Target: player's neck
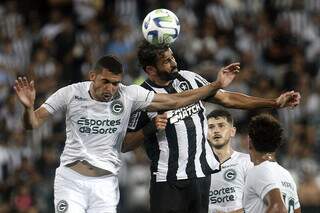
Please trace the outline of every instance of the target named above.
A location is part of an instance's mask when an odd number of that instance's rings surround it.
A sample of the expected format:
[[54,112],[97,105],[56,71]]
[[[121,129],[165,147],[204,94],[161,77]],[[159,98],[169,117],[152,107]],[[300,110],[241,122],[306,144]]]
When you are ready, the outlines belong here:
[[216,154],[219,159],[219,160],[221,163],[229,159],[233,153],[234,152],[232,148],[231,148],[229,144],[226,145],[218,149],[217,148],[213,148],[214,153]]
[[258,165],[266,161],[276,161],[275,154],[276,153],[263,153],[257,152],[254,154],[254,158],[253,161],[254,165]]
[[149,79],[155,84],[162,87],[168,86],[171,82],[171,80],[163,80],[159,78],[151,76],[149,76]]

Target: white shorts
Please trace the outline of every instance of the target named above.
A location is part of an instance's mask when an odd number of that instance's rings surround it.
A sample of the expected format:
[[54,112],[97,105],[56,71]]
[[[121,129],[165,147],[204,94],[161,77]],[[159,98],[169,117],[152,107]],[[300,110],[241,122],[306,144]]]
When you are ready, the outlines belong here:
[[54,184],[54,194],[55,212],[58,213],[116,213],[117,205],[119,201],[119,196],[118,177],[114,175],[107,175],[99,177],[92,177],[84,176],[78,173],[67,167],[61,166],[56,169],[56,174]]

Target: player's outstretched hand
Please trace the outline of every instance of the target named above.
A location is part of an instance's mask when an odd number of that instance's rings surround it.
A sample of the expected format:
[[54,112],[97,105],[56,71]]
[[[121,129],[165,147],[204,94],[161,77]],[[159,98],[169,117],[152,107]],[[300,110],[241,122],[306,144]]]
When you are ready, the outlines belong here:
[[226,87],[232,82],[235,77],[238,72],[239,74],[240,68],[240,64],[241,63],[237,62],[229,65],[220,69],[217,78],[217,83],[218,81],[221,85],[221,88],[225,88]]
[[30,108],[34,106],[34,104],[36,93],[34,86],[34,81],[31,81],[29,82],[26,77],[19,77],[15,82],[14,89],[20,101],[26,108]]
[[158,131],[159,130],[164,130],[166,128],[167,122],[167,117],[166,113],[162,113],[164,114],[158,114],[153,120],[154,123]]
[[300,104],[300,101],[301,97],[299,92],[291,91],[283,93],[275,100],[280,108],[287,107],[295,107]]

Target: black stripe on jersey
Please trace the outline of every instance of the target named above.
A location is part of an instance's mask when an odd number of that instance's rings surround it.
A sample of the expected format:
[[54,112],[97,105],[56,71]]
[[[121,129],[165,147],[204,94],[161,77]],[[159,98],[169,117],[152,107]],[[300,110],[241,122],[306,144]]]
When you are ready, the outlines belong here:
[[[187,130],[188,146],[188,160],[186,168],[186,173],[189,179],[190,178],[194,178],[196,177],[195,164],[194,159],[195,161],[195,156],[197,151],[197,147],[196,142],[197,144],[196,133],[196,128],[192,118],[191,117],[187,117],[187,118],[183,120],[185,124]],[[180,75],[176,78],[180,81],[185,81],[190,89],[194,89],[193,88],[189,81],[182,76]]]
[[[160,156],[160,150],[156,134],[153,134],[146,139],[145,138],[144,144],[146,152],[148,156],[151,161],[150,169],[151,171],[151,175],[153,175],[153,172],[157,172],[159,158]],[[148,90],[156,92],[148,83],[148,79],[147,81],[140,85],[144,88]],[[148,117],[146,112],[143,112],[144,116]]]
[[199,86],[199,82],[203,87],[204,86],[208,84],[210,83],[208,81],[197,76],[195,76],[195,80],[200,88],[201,86]]
[[[172,124],[168,123],[165,130],[168,143],[169,150],[168,169],[167,176],[167,180],[177,180],[177,176],[176,176],[178,169],[178,165],[179,151],[177,135],[176,129],[174,125],[175,124]],[[172,93],[178,93],[177,92],[173,87],[171,83],[169,86],[164,88],[169,94]]]
[[156,135],[157,134],[152,134],[144,141],[144,145],[146,152],[148,156],[151,161],[150,169],[151,171],[151,177],[153,174],[153,172],[157,172],[159,158],[160,156],[160,150],[158,142]]
[[148,90],[156,92],[150,84],[151,83],[153,83],[148,79],[142,83],[141,86],[142,87]]
[[55,110],[55,108],[49,104],[47,103],[43,103],[48,106],[54,110]]
[[201,87],[206,85],[204,84],[197,79],[195,79],[195,81],[198,87],[200,88]]
[[[220,171],[220,169],[214,170],[212,170],[207,161],[206,154],[206,152],[205,143],[209,143],[206,140],[207,137],[204,135],[204,131],[202,131],[202,152],[200,156],[200,161],[202,169],[203,172],[206,176],[216,172]],[[204,119],[205,119],[202,113],[199,113],[199,116],[201,120],[201,125],[203,129],[204,127]],[[219,161],[216,155],[214,155],[217,160]]]
[[[206,86],[208,84],[203,84],[203,81],[200,82],[199,80],[201,79],[195,79],[195,81],[197,85],[199,88],[203,86]],[[202,100],[205,102],[211,102],[209,100],[210,98],[215,96],[218,91],[217,89],[213,95],[208,97]]]

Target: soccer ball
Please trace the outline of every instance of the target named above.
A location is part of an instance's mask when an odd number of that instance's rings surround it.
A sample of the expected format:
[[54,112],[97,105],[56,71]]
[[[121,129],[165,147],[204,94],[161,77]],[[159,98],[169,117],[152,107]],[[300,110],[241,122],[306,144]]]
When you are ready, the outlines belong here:
[[180,30],[180,25],[179,21],[177,17],[174,13],[169,10],[165,9],[158,9],[151,11],[145,18],[142,25],[142,31],[145,39],[149,42],[156,45],[159,44],[164,44],[162,43],[168,44],[174,42],[177,38],[179,34]]

